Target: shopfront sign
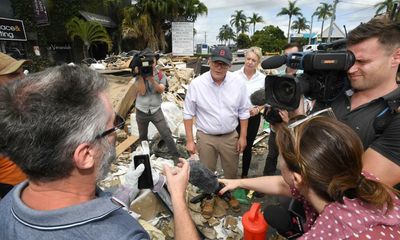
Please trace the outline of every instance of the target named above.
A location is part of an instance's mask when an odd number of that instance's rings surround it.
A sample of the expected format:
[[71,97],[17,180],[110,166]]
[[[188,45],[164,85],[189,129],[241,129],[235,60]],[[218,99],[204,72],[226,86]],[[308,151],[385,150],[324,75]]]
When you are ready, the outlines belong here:
[[3,18],[0,17],[0,41],[2,40],[15,41],[27,41],[24,25],[22,20],[15,19]]

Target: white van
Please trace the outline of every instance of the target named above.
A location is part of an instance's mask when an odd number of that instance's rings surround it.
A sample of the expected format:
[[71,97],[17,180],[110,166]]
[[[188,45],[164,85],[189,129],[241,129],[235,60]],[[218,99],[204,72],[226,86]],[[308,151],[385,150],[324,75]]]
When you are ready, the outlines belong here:
[[310,44],[312,45],[307,45],[303,46],[303,52],[316,51],[318,50],[317,46],[319,45],[317,44]]

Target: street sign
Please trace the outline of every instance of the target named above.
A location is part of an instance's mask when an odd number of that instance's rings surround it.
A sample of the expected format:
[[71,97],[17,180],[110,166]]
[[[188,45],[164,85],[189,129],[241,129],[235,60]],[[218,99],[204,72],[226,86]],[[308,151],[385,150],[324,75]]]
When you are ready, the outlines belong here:
[[5,18],[0,18],[0,40],[17,41],[27,41],[26,35],[23,22],[22,20]]

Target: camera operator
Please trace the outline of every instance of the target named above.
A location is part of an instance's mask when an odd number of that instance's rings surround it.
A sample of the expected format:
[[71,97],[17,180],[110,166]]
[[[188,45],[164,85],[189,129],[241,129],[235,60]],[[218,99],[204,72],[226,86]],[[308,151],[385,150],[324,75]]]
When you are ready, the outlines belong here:
[[[373,19],[366,23],[360,25],[349,33],[347,47],[355,56],[355,63],[347,72],[352,89],[347,91],[331,104],[337,118],[355,130],[361,139],[365,150],[363,157],[363,169],[374,174],[385,184],[392,186],[400,183],[400,115],[398,111],[400,96],[400,89],[396,82],[396,76],[400,61],[400,27],[398,23],[394,23],[384,19]],[[395,106],[391,107],[392,102]]]
[[[145,49],[134,58],[132,68],[132,70],[139,75],[136,76],[138,89],[135,106],[136,108],[136,119],[138,127],[140,141],[147,140],[149,122],[152,122],[156,127],[162,138],[165,142],[168,149],[174,160],[177,161],[179,154],[172,136],[171,130],[168,126],[161,108],[162,99],[161,95],[165,89],[167,84],[166,75],[156,70],[156,55],[149,49]],[[147,65],[144,64],[146,61]]]

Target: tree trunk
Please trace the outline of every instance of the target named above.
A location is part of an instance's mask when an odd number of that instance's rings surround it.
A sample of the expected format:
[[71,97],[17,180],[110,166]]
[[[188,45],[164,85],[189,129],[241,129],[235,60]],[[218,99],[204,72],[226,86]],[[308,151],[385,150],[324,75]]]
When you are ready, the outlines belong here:
[[289,19],[288,32],[288,43],[292,42],[291,41],[290,31],[291,23],[291,17],[293,16],[289,15]]
[[321,42],[323,42],[322,36],[323,38],[323,32],[324,20],[322,21],[321,32]]
[[83,49],[84,59],[88,58],[88,50],[85,44],[84,43],[82,47]]

